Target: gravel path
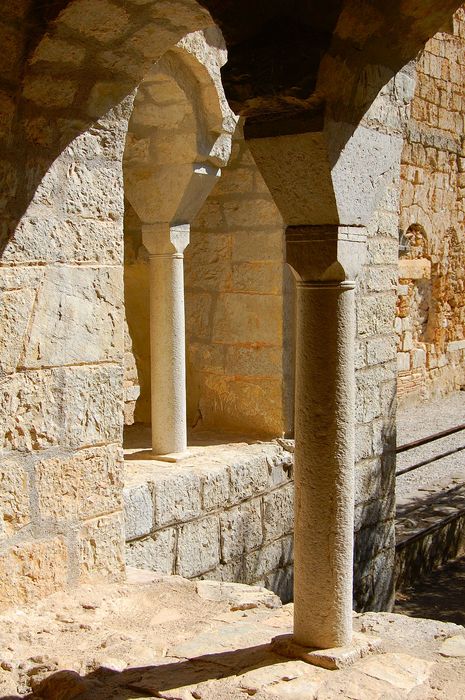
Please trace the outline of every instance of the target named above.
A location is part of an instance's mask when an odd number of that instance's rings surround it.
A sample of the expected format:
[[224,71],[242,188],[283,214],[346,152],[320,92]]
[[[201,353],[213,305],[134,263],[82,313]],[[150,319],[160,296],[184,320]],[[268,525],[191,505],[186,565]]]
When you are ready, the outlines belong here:
[[[441,459],[412,472],[397,477],[397,502],[399,508],[406,508],[419,500],[424,500],[428,495],[444,493],[451,491],[450,496],[454,499],[454,493],[465,490],[465,450]],[[441,431],[465,422],[465,392],[457,392],[445,398],[433,401],[423,405],[398,412],[397,419],[397,444],[400,445]],[[397,464],[398,470],[446,451],[465,445],[465,430],[398,455]]]
[[[411,472],[396,477],[396,539],[398,544],[431,526],[443,521],[447,517],[452,517],[465,508],[465,450],[442,458]],[[442,431],[465,423],[465,392],[457,392],[446,397],[411,409],[399,411],[397,419],[397,442],[398,446]],[[397,461],[397,471],[419,462],[461,447],[465,445],[465,430],[399,454]]]

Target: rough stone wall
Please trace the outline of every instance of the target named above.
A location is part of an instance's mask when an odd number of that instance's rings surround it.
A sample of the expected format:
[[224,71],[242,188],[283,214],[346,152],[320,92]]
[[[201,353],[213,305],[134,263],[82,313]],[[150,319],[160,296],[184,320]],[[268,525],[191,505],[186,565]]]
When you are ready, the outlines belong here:
[[[3,246],[0,267],[2,295],[0,330],[1,364],[0,444],[2,452],[2,487],[0,495],[1,551],[1,601],[20,602],[96,575],[113,579],[123,576],[124,566],[122,544],[122,355],[123,351],[122,246],[122,184],[120,163],[124,138],[121,122],[108,120],[95,131],[88,131],[73,139],[36,187],[34,196],[11,238]],[[48,134],[44,116],[26,119],[28,145],[31,149],[43,147]],[[45,91],[34,96],[45,114],[55,96]]]
[[400,193],[400,155],[412,96],[415,84],[413,66],[409,66],[388,81],[364,117],[364,121],[369,128],[390,136],[393,146],[398,150],[399,158],[389,170],[388,179],[367,229],[367,257],[357,281],[356,296],[357,329],[356,382],[356,415],[355,458],[356,462],[354,596],[356,609],[389,609],[394,597],[394,584],[393,573],[395,550],[395,493],[396,395],[397,373],[394,323],[396,303]]
[[355,476],[356,482],[355,509],[354,599],[356,609],[387,609],[393,601],[393,573],[395,538],[394,524],[395,520],[395,455],[392,451],[395,446],[396,382],[396,339],[393,329],[393,321],[395,314],[396,293],[399,183],[392,182],[368,229],[368,257],[357,282],[356,307],[357,317],[356,394]]
[[401,223],[403,249],[399,262],[399,284],[396,325],[398,340],[399,396],[402,401],[416,402],[460,388],[465,382],[465,272],[463,266],[465,243],[463,229],[465,214],[463,199],[465,180],[464,120],[465,90],[465,13],[463,7],[455,14],[452,34],[439,33],[428,42],[417,62],[417,84],[402,159]]
[[232,156],[219,181],[192,226],[191,242],[186,252],[186,304],[189,421],[199,429],[226,429],[267,436],[281,435],[292,430],[292,300],[293,284],[284,262],[284,233],[282,219],[242,137],[242,129],[237,127]]

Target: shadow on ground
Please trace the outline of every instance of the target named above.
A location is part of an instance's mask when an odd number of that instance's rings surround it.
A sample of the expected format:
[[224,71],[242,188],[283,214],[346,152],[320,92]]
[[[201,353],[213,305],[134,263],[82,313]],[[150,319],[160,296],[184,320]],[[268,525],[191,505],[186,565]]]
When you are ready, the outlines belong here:
[[414,617],[428,618],[446,622],[451,622],[465,626],[465,556],[446,564],[430,574],[419,583],[408,587],[397,596],[394,612],[408,615]]
[[[107,700],[114,698],[125,700],[148,697],[160,697],[160,692],[200,685],[211,680],[216,680],[238,675],[254,668],[263,668],[286,660],[272,652],[269,643],[232,651],[201,656],[194,659],[175,661],[167,660],[159,665],[125,669],[121,672],[102,667],[84,676],[69,670],[63,670],[49,676],[36,687],[33,693],[23,696],[23,700],[67,700],[74,698],[81,700]],[[0,700],[20,700],[20,695],[1,696]]]

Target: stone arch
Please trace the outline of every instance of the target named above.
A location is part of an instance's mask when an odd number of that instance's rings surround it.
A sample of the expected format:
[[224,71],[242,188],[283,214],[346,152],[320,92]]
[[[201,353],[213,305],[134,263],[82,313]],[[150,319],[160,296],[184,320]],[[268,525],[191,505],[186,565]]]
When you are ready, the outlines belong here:
[[[226,101],[221,83],[220,68],[225,59],[225,49],[211,48],[203,31],[188,35],[157,62],[145,76],[138,88],[129,125],[124,157],[125,190],[127,197],[145,222],[164,221],[183,223],[193,218],[197,204],[196,183],[209,172],[215,178],[219,167],[226,165],[230,152],[232,135],[236,121]],[[210,39],[221,45],[221,34],[210,29]]]
[[[69,157],[67,149],[89,129],[95,128],[102,137],[107,130],[118,137],[118,131],[125,132],[125,123],[130,115],[134,90],[156,61],[188,33],[213,25],[209,13],[194,0],[176,0],[160,3],[120,2],[116,0],[72,0],[46,26],[46,30],[33,41],[22,67],[22,83],[15,100],[19,101],[14,128],[9,135],[10,151],[7,155],[15,166],[20,159],[22,171],[29,175],[21,183],[15,182],[8,188],[5,217],[9,222],[2,232],[1,251],[9,243],[22,216],[39,195],[45,180],[53,178],[52,170],[66,167],[63,162]],[[96,154],[80,152],[77,147],[72,154],[73,162]],[[122,133],[117,143],[121,153]],[[108,186],[115,191],[115,181]],[[101,178],[100,187],[106,186]]]

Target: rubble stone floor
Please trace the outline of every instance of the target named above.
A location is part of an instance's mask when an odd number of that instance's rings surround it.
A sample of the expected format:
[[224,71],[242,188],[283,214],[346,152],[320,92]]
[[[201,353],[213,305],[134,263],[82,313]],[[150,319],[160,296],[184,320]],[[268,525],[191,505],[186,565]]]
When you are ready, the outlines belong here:
[[347,698],[353,700],[462,700],[465,695],[465,628],[454,624],[413,618],[389,613],[367,613],[354,616],[355,630],[382,639],[381,651],[342,670],[330,671],[276,655],[269,646],[271,638],[291,632],[292,605],[282,606],[278,598],[265,589],[215,582],[194,582],[178,577],[162,577],[150,572],[131,570],[127,583],[84,586],[70,593],[57,593],[28,607],[4,612],[0,617],[0,697],[54,700],[135,700],[139,698],[157,698],[189,700],[243,700],[249,696],[262,700],[325,700]]

